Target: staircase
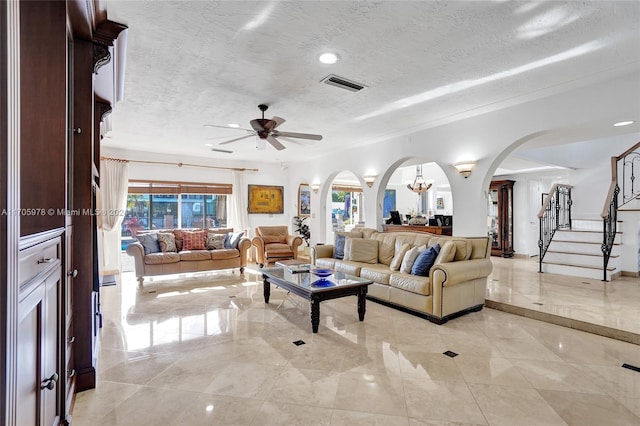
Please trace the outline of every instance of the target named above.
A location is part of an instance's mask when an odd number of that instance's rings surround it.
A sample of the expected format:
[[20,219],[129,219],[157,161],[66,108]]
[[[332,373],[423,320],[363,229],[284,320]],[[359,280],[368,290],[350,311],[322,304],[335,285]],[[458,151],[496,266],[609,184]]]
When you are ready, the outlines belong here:
[[[603,256],[602,249],[603,239],[602,220],[572,219],[572,229],[557,229],[542,261],[542,272],[576,276],[600,280],[603,280]],[[617,231],[606,271],[606,280],[610,281],[618,277],[621,273],[620,242],[622,238],[621,233]]]

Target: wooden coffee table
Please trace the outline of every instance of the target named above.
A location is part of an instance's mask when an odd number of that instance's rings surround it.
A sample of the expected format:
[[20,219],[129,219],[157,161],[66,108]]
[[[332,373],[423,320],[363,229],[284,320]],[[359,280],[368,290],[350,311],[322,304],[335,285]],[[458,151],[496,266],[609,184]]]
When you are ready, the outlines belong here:
[[310,315],[313,334],[318,332],[320,316],[320,302],[347,296],[357,295],[357,309],[360,321],[364,320],[366,308],[366,296],[368,287],[374,281],[364,279],[339,272],[335,272],[325,280],[321,280],[310,272],[291,272],[285,267],[262,268],[264,288],[264,295],[265,303],[269,303],[270,293],[270,285],[273,284],[310,301]]

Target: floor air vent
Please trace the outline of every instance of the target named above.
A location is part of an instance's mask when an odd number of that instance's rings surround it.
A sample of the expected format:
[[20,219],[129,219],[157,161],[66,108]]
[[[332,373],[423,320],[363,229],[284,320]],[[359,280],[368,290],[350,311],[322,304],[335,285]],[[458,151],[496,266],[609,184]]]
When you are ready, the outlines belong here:
[[335,75],[330,75],[320,81],[326,84],[341,88],[353,92],[358,92],[366,88],[366,86]]

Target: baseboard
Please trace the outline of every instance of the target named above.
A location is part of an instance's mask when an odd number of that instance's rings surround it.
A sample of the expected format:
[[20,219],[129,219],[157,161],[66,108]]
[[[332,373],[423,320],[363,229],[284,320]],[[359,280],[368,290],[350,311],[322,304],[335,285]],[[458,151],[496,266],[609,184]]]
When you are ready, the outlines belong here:
[[637,272],[629,271],[621,271],[621,275],[624,276],[632,277],[636,278],[640,277],[640,272],[636,271]]

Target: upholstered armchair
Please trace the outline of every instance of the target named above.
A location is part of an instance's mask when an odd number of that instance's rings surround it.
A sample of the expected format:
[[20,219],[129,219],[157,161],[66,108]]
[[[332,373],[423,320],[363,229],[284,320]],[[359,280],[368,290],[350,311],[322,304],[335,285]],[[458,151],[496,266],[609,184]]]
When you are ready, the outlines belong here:
[[256,262],[262,267],[276,261],[286,259],[297,259],[298,248],[303,242],[302,237],[295,235],[290,235],[287,226],[260,226],[256,228],[256,235],[252,240],[252,244],[256,249]]

